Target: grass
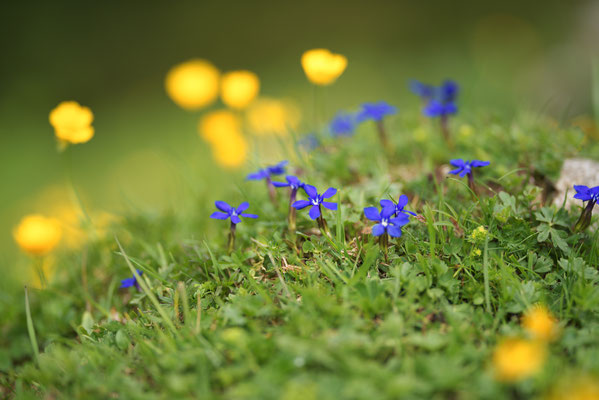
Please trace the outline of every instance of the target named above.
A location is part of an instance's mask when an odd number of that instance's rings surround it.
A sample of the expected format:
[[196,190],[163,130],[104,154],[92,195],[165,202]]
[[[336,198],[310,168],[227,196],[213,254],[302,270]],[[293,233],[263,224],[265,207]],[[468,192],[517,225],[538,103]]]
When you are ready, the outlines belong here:
[[[297,234],[286,233],[287,195],[280,191],[278,204],[272,205],[262,183],[243,182],[243,173],[232,174],[230,187],[218,199],[199,183],[198,206],[180,215],[129,214],[107,234],[85,244],[82,250],[58,253],[60,269],[47,289],[29,291],[28,307],[23,307],[22,289],[14,287],[1,294],[0,395],[11,398],[123,398],[330,399],[401,398],[502,399],[544,396],[558,383],[572,376],[599,374],[599,287],[597,235],[592,229],[576,235],[569,231],[580,209],[567,210],[544,200],[545,183],[556,180],[563,158],[575,155],[599,156],[599,148],[575,128],[559,127],[548,119],[523,116],[503,122],[487,116],[468,118],[471,130],[456,121],[453,125],[456,150],[447,151],[434,124],[409,115],[389,125],[394,152],[387,157],[376,140],[375,126],[364,125],[355,137],[336,141],[327,139],[322,148],[300,158],[289,154],[292,166],[302,170],[301,178],[322,190],[337,186],[339,211],[324,211],[333,236],[322,237],[304,210],[298,212]],[[515,384],[496,382],[489,362],[495,345],[503,337],[523,334],[519,319],[524,311],[537,302],[545,303],[559,320],[563,334],[549,346],[549,356],[540,374]],[[403,238],[391,240],[388,263],[371,235],[361,209],[404,193],[412,200],[407,208],[420,214],[405,227]],[[212,201],[221,199],[237,204],[246,199],[260,219],[242,221],[237,230],[237,249],[228,256],[226,249],[227,223],[208,219]],[[476,171],[481,195],[476,198],[463,181],[438,174],[438,166],[453,157],[491,159],[491,166]],[[137,269],[143,271],[140,290],[118,290],[119,281]],[[471,233],[481,225],[489,231],[482,239]]]

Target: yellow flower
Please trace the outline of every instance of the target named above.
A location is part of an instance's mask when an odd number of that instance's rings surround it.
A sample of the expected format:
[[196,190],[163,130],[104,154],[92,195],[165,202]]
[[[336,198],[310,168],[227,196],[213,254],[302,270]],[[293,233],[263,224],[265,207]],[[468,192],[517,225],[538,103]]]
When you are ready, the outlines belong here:
[[248,110],[246,118],[248,126],[251,132],[259,136],[268,135],[275,135],[284,136],[288,134],[290,130],[295,131],[298,127],[300,119],[300,111],[292,102],[268,98],[260,98],[254,102]]
[[482,254],[481,249],[476,248],[472,250],[471,254],[475,256],[480,256]]
[[93,114],[89,108],[80,105],[74,101],[66,101],[61,103],[50,112],[49,119],[50,123],[54,128],[56,137],[63,143],[74,143],[72,144],[84,143],[90,140],[94,134],[94,129],[91,125],[93,118]]
[[304,71],[308,79],[313,83],[319,85],[330,85],[343,73],[347,66],[347,58],[343,55],[331,53],[328,49],[313,49],[304,52],[301,58],[301,63]]
[[538,339],[544,341],[550,341],[555,339],[558,334],[558,330],[557,321],[545,306],[537,305],[527,311],[522,319],[522,325],[527,332],[535,339]]
[[258,94],[260,86],[260,82],[258,77],[254,72],[242,70],[243,71],[237,71],[229,72],[223,75],[221,83],[221,97],[223,102],[228,106],[235,109],[241,109],[245,108],[255,99]]
[[216,67],[208,61],[200,59],[194,59],[175,66],[168,73],[166,77],[165,85],[167,93],[174,102],[181,107],[188,110],[197,110],[210,104],[218,97],[219,81],[220,73]]
[[495,349],[492,360],[496,379],[505,382],[512,382],[527,378],[537,373],[541,368],[546,358],[546,350],[543,344],[537,341],[532,341],[516,338],[507,338],[500,342]]
[[198,131],[202,138],[209,142],[214,143],[220,141],[223,137],[225,141],[231,134],[241,134],[241,120],[234,112],[227,110],[217,110],[205,114],[200,120],[198,126]]
[[247,160],[248,154],[248,143],[242,134],[236,133],[229,133],[231,134],[221,137],[219,140],[212,143],[212,149],[213,155],[218,164],[222,166],[231,168],[240,166]]
[[60,240],[62,233],[59,222],[53,218],[48,218],[42,215],[35,214],[24,217],[14,231],[13,235],[15,240],[22,250],[33,255],[43,255],[49,252],[57,246]]
[[470,241],[474,243],[483,242],[486,237],[488,232],[485,227],[481,225],[475,229],[474,229],[470,235]]

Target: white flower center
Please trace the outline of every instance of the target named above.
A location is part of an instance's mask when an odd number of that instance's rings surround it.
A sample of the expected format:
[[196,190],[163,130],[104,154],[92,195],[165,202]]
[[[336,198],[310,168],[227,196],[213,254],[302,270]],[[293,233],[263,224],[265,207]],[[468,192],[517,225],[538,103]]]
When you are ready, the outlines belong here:
[[381,220],[381,224],[383,227],[387,227],[389,224],[388,220],[387,219],[383,219]]

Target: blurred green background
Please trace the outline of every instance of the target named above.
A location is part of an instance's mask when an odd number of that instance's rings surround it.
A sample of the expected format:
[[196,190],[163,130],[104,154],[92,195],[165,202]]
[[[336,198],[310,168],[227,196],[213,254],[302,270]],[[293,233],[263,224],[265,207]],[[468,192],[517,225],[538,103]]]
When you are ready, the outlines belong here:
[[479,109],[508,118],[522,110],[552,115],[559,122],[567,123],[579,115],[591,115],[591,61],[599,51],[599,1],[504,1],[500,2],[396,1],[312,1],[294,2],[248,1],[140,2],[22,2],[3,4],[0,75],[0,179],[3,185],[0,201],[0,262],[11,266],[18,257],[10,232],[24,213],[47,212],[55,192],[65,181],[64,157],[59,154],[47,114],[62,100],[75,100],[93,109],[96,135],[89,143],[73,147],[74,182],[87,207],[118,213],[131,208],[160,213],[164,209],[179,210],[184,199],[193,199],[194,185],[218,185],[224,174],[214,167],[208,150],[196,134],[197,115],[178,108],[164,93],[164,76],[171,66],[196,56],[212,61],[220,70],[249,69],[260,75],[263,95],[295,98],[306,118],[301,131],[309,132],[312,91],[299,65],[300,54],[309,48],[324,47],[347,56],[350,64],[342,77],[327,92],[327,118],[340,108],[353,108],[364,101],[384,99],[400,107],[401,112],[418,112],[419,102],[406,86],[411,77],[435,84],[452,77],[463,86],[459,102],[461,110]]

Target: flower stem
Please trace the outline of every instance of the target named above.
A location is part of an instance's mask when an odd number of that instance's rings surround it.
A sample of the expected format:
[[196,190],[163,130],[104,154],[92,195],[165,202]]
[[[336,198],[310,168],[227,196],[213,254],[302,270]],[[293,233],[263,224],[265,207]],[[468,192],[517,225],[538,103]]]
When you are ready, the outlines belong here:
[[449,120],[448,115],[445,115],[445,114],[440,116],[440,125],[442,134],[446,143],[450,149],[454,149],[453,141],[452,143],[449,127]]
[[379,241],[379,245],[382,251],[383,251],[385,262],[388,263],[388,255],[389,239],[388,235],[386,232],[380,237]]
[[274,186],[270,177],[267,177],[266,180],[269,196],[270,199],[273,204],[276,205],[276,191]]
[[326,222],[322,216],[322,209],[320,205],[319,204],[319,208],[321,212],[319,217],[317,219],[318,225],[323,235],[327,235],[328,237],[332,237],[330,231]]
[[590,200],[585,207],[582,212],[578,220],[572,229],[575,232],[579,232],[585,230],[590,225],[592,216],[592,211],[596,201]]
[[47,282],[46,277],[44,271],[44,258],[41,256],[35,258],[35,262],[34,265],[40,281],[40,288],[45,289],[47,285]]
[[236,224],[235,224],[232,222],[231,222],[229,235],[228,246],[228,253],[230,254],[233,252],[235,244],[235,240]]
[[290,192],[289,210],[288,215],[288,226],[290,233],[294,233],[296,229],[296,209],[291,205],[296,201],[297,193],[297,188],[292,188]]
[[382,118],[381,120],[376,121],[377,128],[379,137],[381,143],[385,149],[389,149],[389,144],[388,139],[384,125]]
[[474,193],[477,197],[478,195],[478,191],[475,182],[474,183],[473,172],[471,171],[467,174],[468,178],[468,184],[470,188]]

